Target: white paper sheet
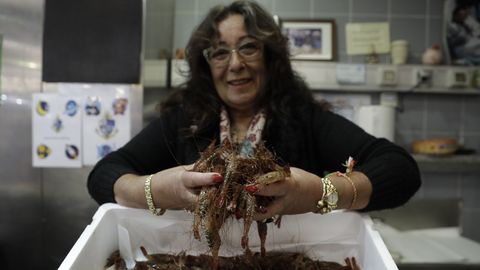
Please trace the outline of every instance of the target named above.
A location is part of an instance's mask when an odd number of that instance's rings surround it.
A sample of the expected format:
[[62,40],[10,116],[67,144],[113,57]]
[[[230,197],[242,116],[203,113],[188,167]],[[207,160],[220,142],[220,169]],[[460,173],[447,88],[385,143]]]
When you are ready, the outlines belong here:
[[32,99],[32,159],[33,167],[81,167],[82,154],[81,135],[81,107],[80,98],[72,96],[64,96],[56,94],[33,94]]
[[[283,216],[281,229],[272,224],[268,224],[268,230],[266,246],[267,251],[279,251],[302,252],[313,259],[338,262],[344,264],[345,257],[356,257],[362,264],[362,259],[359,253],[361,240],[365,233],[361,218],[356,213],[344,213],[341,224],[338,219],[327,218],[323,220],[319,215],[309,214],[294,216]],[[201,242],[194,239],[192,233],[192,216],[175,213],[171,215],[140,220],[132,219],[122,219],[119,223],[119,249],[123,257],[128,260],[130,265],[134,260],[141,261],[146,260],[138,247],[143,246],[151,254],[158,253],[175,254],[184,251],[188,254],[196,255],[208,253],[209,249],[205,241]],[[245,253],[240,244],[243,227],[243,221],[229,220],[222,231],[222,245],[220,251],[220,256],[233,256]],[[257,252],[261,249],[255,222],[251,228],[249,235],[249,244],[252,251]]]
[[131,138],[131,115],[130,86],[122,84],[92,84],[70,83],[61,83],[58,87],[58,92],[64,95],[76,95],[81,97],[82,101],[82,115],[83,161],[83,165],[93,165],[106,155],[124,145]]
[[[159,217],[152,215],[148,210],[128,208],[114,204],[107,203],[101,206],[93,217],[93,221],[84,231],[61,264],[59,270],[103,270],[107,258],[122,245],[131,250],[132,257],[143,259],[139,247],[144,246],[149,253],[156,253],[163,252],[171,254],[177,254],[183,251],[189,254],[207,253],[208,249],[205,243],[194,239],[192,233],[192,215],[181,211],[169,211],[164,215]],[[267,252],[285,250],[303,252],[315,259],[338,262],[343,264],[346,257],[355,256],[360,267],[365,270],[369,269],[398,270],[386,248],[378,232],[374,229],[372,220],[367,216],[352,212],[334,211],[328,215],[306,214],[283,217],[281,229],[276,228],[272,225],[268,225]],[[222,233],[223,244],[220,251],[220,255],[234,255],[243,253],[240,244],[240,239],[242,223],[235,220],[226,225]],[[250,231],[250,246],[254,251],[258,251],[259,243],[255,224]],[[123,235],[119,235],[118,226],[125,228]],[[126,232],[128,233],[128,241],[120,240]]]

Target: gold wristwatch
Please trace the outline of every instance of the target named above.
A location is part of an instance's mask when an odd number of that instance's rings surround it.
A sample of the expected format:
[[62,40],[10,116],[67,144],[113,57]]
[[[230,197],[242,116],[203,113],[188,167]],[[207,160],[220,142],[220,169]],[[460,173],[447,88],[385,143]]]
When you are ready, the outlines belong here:
[[316,209],[315,213],[325,214],[329,213],[337,208],[338,197],[338,193],[335,187],[332,183],[328,176],[326,176],[321,179],[323,186],[323,193],[322,198],[318,201],[316,206],[317,210]]

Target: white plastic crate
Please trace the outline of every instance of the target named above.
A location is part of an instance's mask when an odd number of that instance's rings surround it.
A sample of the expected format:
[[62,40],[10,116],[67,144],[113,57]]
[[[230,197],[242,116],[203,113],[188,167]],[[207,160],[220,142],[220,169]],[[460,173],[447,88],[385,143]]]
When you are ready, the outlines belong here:
[[[93,217],[92,223],[88,225],[67,256],[64,260],[59,269],[89,270],[102,270],[110,254],[119,248],[125,258],[140,259],[142,255],[138,247],[143,246],[151,253],[177,253],[185,250],[188,254],[206,253],[208,249],[205,243],[194,239],[192,233],[192,223],[193,215],[182,211],[169,211],[164,215],[159,217],[152,215],[147,210],[126,208],[115,204],[105,204],[100,207]],[[344,258],[355,256],[362,270],[389,270],[398,269],[377,231],[372,228],[373,223],[368,216],[352,212],[345,212],[337,211],[327,215],[309,214],[283,216],[281,227],[277,228],[269,223],[266,247],[268,251],[280,250],[300,252],[304,252],[313,259],[328,261],[334,261],[344,264]],[[222,232],[222,243],[220,254],[224,256],[243,254],[240,244],[243,225],[242,221],[233,220],[225,225],[227,229]],[[257,224],[253,223],[250,232],[250,246],[253,251],[258,251],[260,245],[256,229]]]

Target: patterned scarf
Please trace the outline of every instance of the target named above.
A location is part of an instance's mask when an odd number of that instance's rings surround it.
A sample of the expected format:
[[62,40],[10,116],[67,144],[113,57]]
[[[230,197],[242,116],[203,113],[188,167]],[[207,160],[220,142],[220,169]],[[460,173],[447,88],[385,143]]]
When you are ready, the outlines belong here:
[[[262,109],[254,116],[250,123],[245,137],[243,141],[240,145],[240,156],[246,157],[253,156],[254,152],[254,149],[260,141],[261,139],[262,132],[264,128],[266,120],[266,115],[264,110]],[[220,116],[220,139],[222,144],[226,139],[233,143],[230,121],[227,110],[223,106]]]

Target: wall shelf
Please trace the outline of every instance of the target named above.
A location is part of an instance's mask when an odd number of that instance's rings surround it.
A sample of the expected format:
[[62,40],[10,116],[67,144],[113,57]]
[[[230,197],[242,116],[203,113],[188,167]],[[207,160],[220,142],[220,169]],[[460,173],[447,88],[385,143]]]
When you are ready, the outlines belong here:
[[[471,81],[474,73],[478,70],[474,67],[444,66],[410,65],[372,64],[359,64],[365,67],[365,81],[361,84],[341,84],[337,82],[337,66],[357,66],[358,64],[348,64],[332,62],[296,61],[292,61],[292,66],[308,83],[312,90],[323,91],[364,92],[370,93],[375,92],[421,93],[430,94],[480,94],[480,89],[469,87],[448,87],[449,83],[448,79],[453,71],[466,73],[466,80]],[[381,85],[378,80],[381,75],[381,71],[386,69],[395,70],[397,74],[397,84],[392,86]],[[429,70],[431,73],[431,84],[428,86],[422,85],[416,88],[415,71],[420,69]]]
[[[480,89],[468,87],[447,87],[448,84],[447,79],[451,70],[464,71],[468,76],[469,82],[477,69],[473,67],[443,66],[408,65],[365,64],[365,82],[361,84],[338,84],[337,79],[336,70],[338,65],[356,66],[358,64],[348,64],[332,62],[306,61],[292,61],[292,66],[307,82],[313,91],[342,92],[367,93],[386,92],[392,92],[408,94],[413,94],[417,93],[428,94],[476,95],[480,94]],[[168,60],[145,60],[143,64],[143,85],[146,87],[176,87],[185,81],[182,71],[188,70],[188,66],[184,60],[175,60]],[[397,72],[397,77],[398,85],[390,86],[379,85],[378,81],[379,73],[381,69],[395,69]],[[416,69],[429,69],[432,73],[431,86],[425,86],[415,87],[413,75]]]
[[417,88],[413,89],[409,86],[408,88],[404,86],[392,88],[381,87],[366,85],[348,85],[322,85],[322,87],[317,87],[312,89],[312,91],[329,92],[341,92],[364,93],[371,93],[392,92],[404,94],[440,94],[463,95],[476,95],[480,94],[480,90],[471,88],[462,89],[440,88],[431,89],[429,88]]
[[441,156],[432,156],[417,154],[413,154],[413,156],[419,166],[421,172],[451,173],[476,173],[480,172],[480,155],[463,155]]

